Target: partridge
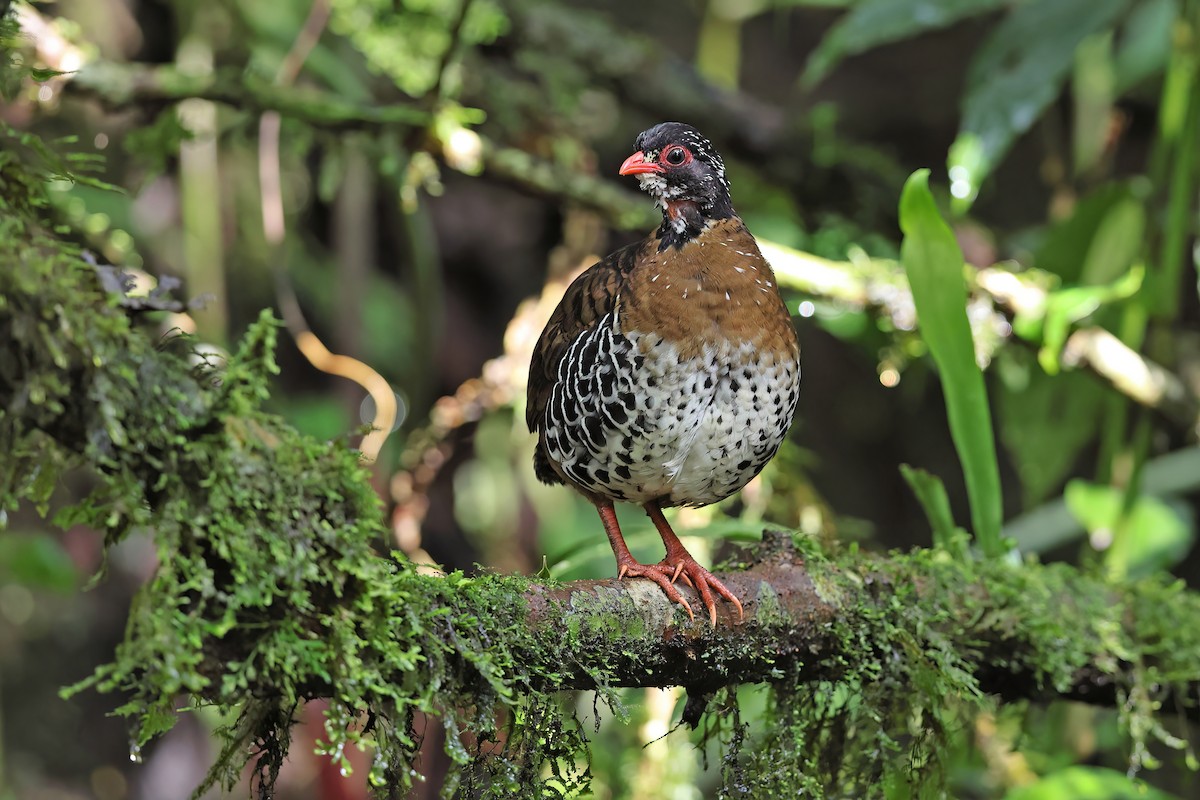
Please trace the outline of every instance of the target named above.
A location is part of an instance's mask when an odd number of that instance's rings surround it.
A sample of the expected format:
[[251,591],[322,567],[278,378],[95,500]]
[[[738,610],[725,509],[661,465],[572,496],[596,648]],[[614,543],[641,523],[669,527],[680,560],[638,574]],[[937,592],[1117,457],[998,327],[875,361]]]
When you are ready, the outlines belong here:
[[[694,618],[691,607],[674,584],[681,579],[695,589],[715,626],[717,594],[743,614],[741,601],[685,549],[661,511],[673,506],[702,506],[720,501],[744,487],[776,453],[792,421],[797,404],[800,369],[798,338],[772,272],[748,229],[733,209],[723,161],[706,138],[690,125],[666,121],[641,133],[618,174],[635,176],[662,209],[662,226],[642,241],[620,249],[586,270],[571,283],[542,333],[532,357],[528,385],[527,424],[538,436],[534,462],[539,480],[570,485],[595,505],[617,560],[618,578],[639,577],[651,580]],[[614,500],[641,504],[666,544],[666,558],[655,564],[638,563],[625,544],[614,510]]]

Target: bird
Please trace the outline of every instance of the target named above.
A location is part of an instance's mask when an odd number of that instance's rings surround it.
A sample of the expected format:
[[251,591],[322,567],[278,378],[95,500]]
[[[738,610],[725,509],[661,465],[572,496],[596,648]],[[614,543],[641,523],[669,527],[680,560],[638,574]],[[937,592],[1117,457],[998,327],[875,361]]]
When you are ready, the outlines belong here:
[[[724,162],[710,141],[691,125],[665,121],[640,133],[617,174],[636,177],[662,211],[662,224],[646,238],[618,250],[582,272],[566,290],[534,347],[527,385],[527,425],[537,436],[533,465],[539,481],[573,487],[596,507],[616,559],[619,579],[640,577],[654,582],[694,620],[694,612],[675,584],[681,580],[695,589],[715,628],[717,595],[734,606],[744,621],[742,601],[687,551],[664,516],[663,508],[711,505],[742,489],[777,452],[793,422],[799,394],[800,351],[797,333],[770,266],[747,227],[733,208]],[[614,502],[642,505],[662,538],[667,553],[659,563],[641,564],[630,553],[618,524]]]

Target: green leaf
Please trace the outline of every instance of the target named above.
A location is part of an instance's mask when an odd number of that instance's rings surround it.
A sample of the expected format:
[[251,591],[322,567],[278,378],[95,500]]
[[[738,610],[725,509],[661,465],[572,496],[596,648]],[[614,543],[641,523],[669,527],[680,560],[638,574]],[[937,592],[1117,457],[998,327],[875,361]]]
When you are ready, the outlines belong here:
[[981,370],[975,360],[973,339],[967,316],[963,257],[952,232],[941,216],[927,185],[928,170],[917,170],[906,183],[900,201],[900,226],[904,234],[901,259],[910,283],[922,337],[928,345],[938,368],[944,392],[951,433],[963,467],[970,502],[974,533],[986,555],[1001,556],[1006,548],[999,534],[1002,517],[1002,496],[987,395]]
[[1025,507],[1030,507],[1044,500],[1059,487],[1074,465],[1081,449],[1096,436],[1106,393],[1092,376],[1079,372],[1069,372],[1055,376],[1048,375],[1037,365],[1029,352],[1018,348],[1006,351],[1004,357],[996,361],[994,370],[1001,378],[1001,390],[998,395],[999,433],[1022,484]]
[[1068,508],[1090,534],[1093,545],[1105,551],[1105,565],[1112,574],[1119,577],[1140,577],[1174,566],[1189,552],[1195,539],[1195,520],[1185,506],[1146,495],[1139,496],[1129,512],[1123,512],[1125,490],[1120,488],[1075,480],[1068,484],[1064,496]]
[[1042,343],[1038,353],[1039,362],[1047,373],[1053,375],[1058,373],[1060,367],[1059,358],[1073,324],[1090,316],[1106,304],[1132,297],[1140,290],[1144,277],[1144,269],[1139,264],[1109,285],[1068,287],[1048,294],[1044,308]]
[[1109,768],[1084,766],[1069,766],[1042,778],[1035,783],[1010,790],[1003,800],[1060,800],[1065,797],[1074,800],[1173,800],[1174,796],[1158,790],[1137,779]]
[[73,561],[55,538],[45,534],[19,535],[10,533],[0,540],[0,577],[9,576],[25,586],[48,589],[63,593],[72,592],[78,588],[80,575]]
[[1074,61],[1076,47],[1088,36],[1111,27],[1129,4],[1129,0],[1032,0],[1017,6],[994,31],[978,52],[969,67],[959,140],[951,149],[948,165],[956,182],[961,182],[963,192],[955,191],[956,212],[969,207],[982,181],[1019,135],[1026,133],[1060,92]]
[[828,74],[830,70],[848,55],[864,52],[880,45],[912,37],[926,31],[943,28],[963,19],[992,11],[1008,4],[1007,0],[866,0],[858,3],[828,31],[808,60],[803,77],[805,85],[813,86]]
[[[1086,531],[1078,517],[1069,511],[1065,498],[1059,497],[1010,520],[1005,526],[1004,534],[1014,540],[1022,552],[1042,553],[1067,544],[1080,538]],[[1160,456],[1146,463],[1142,473],[1141,488],[1144,496],[1165,497],[1193,492],[1200,486],[1200,447],[1190,447]],[[1082,516],[1091,518],[1088,513],[1081,511]]]
[[1165,67],[1170,49],[1170,34],[1172,25],[1178,14],[1178,0],[1142,0],[1131,11],[1121,30],[1115,53],[1116,90],[1119,95],[1125,93],[1147,78],[1162,71]]
[[66,74],[66,72],[47,68],[41,68],[31,67],[29,70],[29,75],[32,80],[39,83],[48,81],[56,77]]
[[[1039,269],[1057,274],[1066,284],[1083,282],[1085,264],[1094,259],[1092,254],[1096,249],[1093,245],[1102,227],[1110,221],[1110,214],[1115,207],[1134,201],[1130,185],[1122,182],[1105,183],[1079,201],[1070,216],[1054,225],[1048,232],[1043,242],[1035,251],[1034,263]],[[1092,266],[1093,275],[1098,266]]]
[[1145,224],[1145,209],[1140,201],[1131,197],[1114,205],[1108,212],[1093,236],[1087,248],[1080,279],[1080,283],[1093,286],[1120,283],[1131,270],[1140,255]]
[[967,543],[968,537],[965,531],[955,525],[945,487],[940,478],[922,469],[914,468],[907,464],[900,464],[900,472],[916,496],[931,524],[934,546],[962,558],[967,557]]

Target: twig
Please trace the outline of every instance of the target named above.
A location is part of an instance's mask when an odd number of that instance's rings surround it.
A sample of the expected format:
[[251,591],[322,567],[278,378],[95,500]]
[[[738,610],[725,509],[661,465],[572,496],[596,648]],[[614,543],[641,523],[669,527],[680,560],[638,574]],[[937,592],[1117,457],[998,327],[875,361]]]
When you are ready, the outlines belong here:
[[439,103],[447,97],[447,73],[449,68],[458,54],[460,47],[462,30],[474,0],[460,0],[458,14],[450,30],[449,42],[442,54],[436,74],[435,84],[427,94]]
[[1178,426],[1196,433],[1200,424],[1200,402],[1189,390],[1181,379],[1161,366],[1144,358],[1105,329],[1092,327],[1078,330],[1071,334],[1064,347],[1062,361],[1064,366],[1088,368],[1116,390],[1143,406],[1160,412]]

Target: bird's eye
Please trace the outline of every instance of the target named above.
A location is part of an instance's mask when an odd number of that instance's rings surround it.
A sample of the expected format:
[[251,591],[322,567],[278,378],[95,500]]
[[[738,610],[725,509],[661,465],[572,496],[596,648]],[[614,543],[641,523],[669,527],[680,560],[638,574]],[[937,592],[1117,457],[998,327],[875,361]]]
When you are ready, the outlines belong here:
[[683,164],[687,158],[687,152],[681,147],[671,147],[665,154],[664,158],[667,163],[677,166]]

